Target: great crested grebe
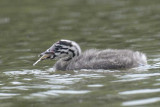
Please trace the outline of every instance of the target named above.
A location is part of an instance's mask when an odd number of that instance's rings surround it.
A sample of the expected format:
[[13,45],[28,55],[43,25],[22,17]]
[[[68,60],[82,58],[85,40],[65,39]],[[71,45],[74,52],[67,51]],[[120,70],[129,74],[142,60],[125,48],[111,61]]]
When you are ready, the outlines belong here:
[[58,60],[54,66],[56,69],[57,70],[71,70],[90,69],[121,69],[137,67],[142,65],[146,65],[147,63],[147,59],[145,54],[138,51],[134,51],[125,49],[104,49],[106,50],[92,49],[86,50],[86,51],[82,53],[81,50],[80,46],[75,42],[70,40],[60,40],[52,45],[51,47],[44,52],[40,54],[41,58],[36,62],[33,65],[37,64],[40,61],[46,59],[54,59]]

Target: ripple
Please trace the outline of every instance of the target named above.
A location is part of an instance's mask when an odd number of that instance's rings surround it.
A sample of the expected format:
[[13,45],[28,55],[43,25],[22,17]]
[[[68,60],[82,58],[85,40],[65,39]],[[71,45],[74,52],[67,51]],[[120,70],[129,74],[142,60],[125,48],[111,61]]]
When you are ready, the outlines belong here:
[[125,79],[113,81],[111,82],[125,82],[134,81],[146,79],[147,78],[135,78],[131,79]]
[[6,92],[10,91],[9,92],[12,90],[16,90],[14,89],[19,90],[28,90],[27,87],[28,86],[4,86],[6,87],[2,87],[0,88],[4,91],[8,91]]
[[45,71],[43,71],[35,69],[33,70],[29,70],[15,71],[7,71],[3,73],[10,76],[11,75],[15,76],[13,75],[18,75],[16,76],[21,75],[32,74],[36,75],[40,75],[44,74],[42,75],[49,74]]
[[152,73],[150,74],[128,74],[121,77],[122,78],[140,78],[138,77],[144,78],[152,76],[159,76],[160,74],[160,73]]
[[122,76],[118,76],[116,77],[121,79],[122,80],[111,81],[114,82],[122,82],[135,81],[139,80],[148,79],[150,77],[155,76],[159,76],[160,74],[160,73],[154,73],[150,74],[127,74]]
[[1,84],[0,82],[0,85],[4,85],[5,84]]
[[38,75],[36,76],[40,79],[46,79],[46,81],[44,82],[51,84],[73,84],[79,81],[80,80],[82,79],[80,78],[78,78],[73,76],[69,74],[62,75],[58,74],[53,74],[55,75]]
[[[93,70],[95,69],[82,69],[79,71],[90,72],[102,73],[106,72],[104,73],[111,72],[121,72],[118,70],[110,70],[98,69]],[[77,70],[77,72],[78,72],[78,71]]]
[[145,89],[135,90],[129,91],[119,92],[119,94],[124,95],[128,95],[137,94],[150,93],[160,92],[160,88],[156,89]]
[[61,78],[57,79],[59,78],[51,78],[47,81],[46,82],[51,84],[55,83],[53,84],[69,84],[67,85],[71,84],[75,84],[74,83],[79,81],[81,78],[63,78],[65,79]]
[[17,49],[13,51],[17,52],[28,52],[32,50],[30,49]]
[[[155,58],[157,59],[151,59],[148,61],[159,62],[160,62],[160,58]],[[155,57],[160,57],[159,55]]]
[[156,79],[156,81],[160,81],[160,79]]
[[71,24],[76,22],[76,20],[72,19],[66,19],[68,20],[63,20],[58,23],[62,24]]
[[160,84],[160,83],[157,83],[153,84],[153,86],[159,86]]
[[26,81],[31,81],[33,79],[27,78],[22,79]]
[[26,42],[17,42],[16,45],[22,46],[26,46],[30,43]]
[[62,30],[72,30],[72,27],[70,26],[61,26],[57,29]]
[[144,99],[137,100],[127,101],[122,103],[123,106],[132,106],[141,105],[148,104],[155,103],[160,101],[160,97],[156,97],[152,98]]
[[93,84],[89,85],[86,86],[90,87],[103,87],[105,85],[99,84]]
[[19,90],[23,90],[36,89],[60,89],[65,88],[65,86],[59,85],[47,85],[43,84],[45,85],[37,84],[32,85],[34,86],[27,85],[29,86],[9,86],[1,87],[1,89],[5,91],[16,90],[14,89]]
[[12,82],[11,83],[11,84],[16,85],[22,85],[24,83],[20,82],[14,81]]
[[88,90],[51,90],[44,92],[40,92],[31,94],[32,97],[35,96],[39,97],[44,96],[42,97],[51,95],[54,96],[58,96],[60,94],[85,94],[91,92]]
[[5,24],[10,22],[10,18],[6,17],[7,18],[0,18],[0,24]]
[[156,63],[154,65],[153,64],[151,68],[153,69],[160,68],[160,62]]
[[19,95],[21,94],[9,93],[0,93],[0,99],[4,99],[13,98],[11,97]]
[[[12,76],[16,75],[17,77],[23,75],[31,75],[37,78],[42,80],[47,84],[55,84],[53,85],[58,84],[64,84],[62,85],[67,84],[65,85],[73,84],[80,81],[82,78],[79,77],[74,75],[68,74],[60,75],[62,74],[54,74],[50,75],[50,72],[38,70],[24,70],[22,71],[11,71],[3,72],[7,75]],[[30,80],[30,78],[25,79],[28,80]],[[13,80],[12,85],[14,82]],[[96,77],[96,75],[93,76]],[[16,88],[15,86],[14,88]],[[18,86],[17,88],[19,88]]]
[[35,57],[33,56],[21,56],[16,59],[30,59]]
[[79,77],[92,78],[99,78],[106,77],[99,74],[78,74],[80,75],[76,75],[75,77]]

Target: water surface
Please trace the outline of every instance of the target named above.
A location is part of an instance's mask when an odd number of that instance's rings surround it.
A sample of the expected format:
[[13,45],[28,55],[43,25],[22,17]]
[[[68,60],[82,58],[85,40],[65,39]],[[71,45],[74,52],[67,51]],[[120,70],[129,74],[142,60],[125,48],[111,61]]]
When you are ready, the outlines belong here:
[[[160,107],[160,36],[160,1],[158,0],[150,1],[152,0],[54,0],[50,1],[36,0],[25,0],[21,1],[17,0],[13,1],[9,0],[1,0],[0,7],[0,77],[0,106],[5,107],[63,107],[95,107],[99,106],[104,107],[138,106],[153,107]],[[137,50],[146,53],[149,65],[137,68],[125,70],[97,70],[65,71],[54,71],[52,67],[55,62],[51,60],[40,62],[36,67],[31,65],[38,59],[37,55],[47,49],[55,42],[61,39],[68,39],[73,40],[80,44],[82,50],[93,48],[106,49],[104,48],[128,49]]]

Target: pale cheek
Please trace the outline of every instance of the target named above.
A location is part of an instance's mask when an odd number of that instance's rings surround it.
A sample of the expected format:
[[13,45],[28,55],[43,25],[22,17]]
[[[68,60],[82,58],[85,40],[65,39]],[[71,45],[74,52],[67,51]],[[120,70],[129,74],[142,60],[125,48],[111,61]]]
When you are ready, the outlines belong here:
[[57,53],[55,54],[57,58],[61,58],[65,55],[63,54]]
[[65,57],[67,55],[65,54],[61,54],[60,57]]
[[61,54],[59,53],[55,53],[56,56],[59,56]]

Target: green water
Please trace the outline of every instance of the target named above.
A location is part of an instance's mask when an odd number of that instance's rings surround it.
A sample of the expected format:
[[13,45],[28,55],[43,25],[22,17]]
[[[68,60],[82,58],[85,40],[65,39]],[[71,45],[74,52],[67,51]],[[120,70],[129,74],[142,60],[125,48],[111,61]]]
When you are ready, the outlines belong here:
[[[148,107],[160,107],[160,26],[160,0],[79,0],[29,0],[1,0],[0,3],[0,78],[0,107],[99,107],[119,107],[123,106]],[[126,70],[103,70],[91,71],[87,70],[81,71],[53,71],[52,67],[55,62],[51,60],[40,62],[37,66],[33,67],[32,64],[38,59],[37,55],[51,46],[52,44],[61,39],[68,39],[73,40],[80,44],[82,50],[93,48],[105,49],[106,48],[126,49],[139,50],[147,54],[149,66]]]

